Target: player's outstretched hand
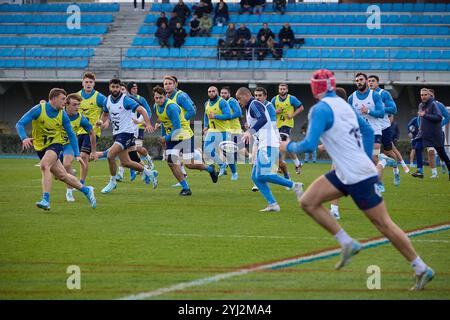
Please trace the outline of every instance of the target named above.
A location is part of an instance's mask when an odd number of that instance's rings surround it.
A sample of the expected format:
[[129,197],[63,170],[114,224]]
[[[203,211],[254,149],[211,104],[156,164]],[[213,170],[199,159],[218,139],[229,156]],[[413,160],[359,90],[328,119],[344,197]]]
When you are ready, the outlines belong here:
[[27,138],[22,141],[22,146],[23,150],[27,150],[33,147],[33,138]]
[[144,132],[149,133],[153,133],[155,130],[155,128],[150,124],[146,126],[144,130]]
[[97,152],[91,152],[90,155],[89,160],[92,161],[97,161],[98,159],[98,157]]
[[318,151],[321,152],[326,151],[326,149],[324,145],[325,144],[322,144],[318,145]]
[[251,136],[252,136],[250,132],[248,131],[247,131],[242,135],[242,139],[241,139],[245,144],[249,144],[250,142]]
[[106,120],[106,121],[102,123],[101,128],[103,129],[107,129],[109,126],[109,120]]

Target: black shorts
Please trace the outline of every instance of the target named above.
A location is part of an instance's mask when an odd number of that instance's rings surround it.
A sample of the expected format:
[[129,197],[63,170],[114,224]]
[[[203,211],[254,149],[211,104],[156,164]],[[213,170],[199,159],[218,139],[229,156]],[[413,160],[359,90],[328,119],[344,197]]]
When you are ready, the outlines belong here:
[[392,150],[392,132],[391,127],[385,128],[387,129],[382,130],[382,137],[381,143],[382,141],[383,148],[385,151],[389,151]]
[[114,140],[114,144],[115,143],[119,144],[122,148],[124,150],[125,150],[135,145],[135,140],[134,133],[128,133],[122,132],[124,133],[120,133],[113,136]]
[[37,151],[37,156],[38,154],[39,159],[42,159],[47,151],[50,150],[54,151],[59,159],[61,155],[63,150],[63,145],[61,144],[53,144],[44,149],[39,151]]
[[138,134],[137,139],[142,140],[144,139],[144,130],[146,129],[140,128],[138,130]]
[[193,159],[195,154],[194,152],[195,148],[194,143],[194,136],[191,137],[191,138],[183,140],[173,141],[167,141],[166,144],[166,153],[168,160],[168,162],[172,162],[172,157],[175,157],[180,158],[180,153],[184,154],[182,156],[184,160],[189,160]]
[[346,196],[350,195],[354,201],[357,206],[362,210],[367,210],[375,207],[383,201],[381,194],[378,190],[377,184],[379,181],[378,176],[374,176],[354,184],[348,185],[343,184],[336,175],[335,170],[332,170],[325,174],[325,176],[331,184],[335,187]]
[[291,127],[286,126],[282,126],[279,128],[279,132],[281,139],[281,141],[286,141],[290,136],[292,129]]
[[[81,134],[79,135],[78,136],[78,143],[80,151],[81,152],[83,152],[89,154],[91,153],[91,147],[90,138],[89,134]],[[97,135],[96,137],[96,143],[97,141]]]

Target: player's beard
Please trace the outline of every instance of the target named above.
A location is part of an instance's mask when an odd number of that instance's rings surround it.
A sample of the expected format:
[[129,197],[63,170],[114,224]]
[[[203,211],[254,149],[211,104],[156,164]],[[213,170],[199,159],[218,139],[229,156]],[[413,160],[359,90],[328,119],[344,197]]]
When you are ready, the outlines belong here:
[[115,99],[119,97],[122,93],[119,91],[113,91],[111,94],[114,99],[115,97]]
[[357,86],[358,90],[358,91],[362,92],[366,90],[368,86],[366,82],[364,85],[359,85]]

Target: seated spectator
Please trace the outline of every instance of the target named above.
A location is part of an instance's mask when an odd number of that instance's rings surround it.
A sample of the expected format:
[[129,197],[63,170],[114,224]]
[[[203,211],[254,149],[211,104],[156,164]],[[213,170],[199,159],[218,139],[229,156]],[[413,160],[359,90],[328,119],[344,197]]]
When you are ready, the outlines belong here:
[[249,29],[244,25],[246,24],[240,24],[240,28],[237,31],[237,39],[240,40],[244,40],[244,44],[248,42],[249,41],[251,37],[251,33]]
[[227,46],[229,46],[234,43],[237,39],[237,30],[234,23],[229,23],[227,28],[226,33],[225,41]]
[[[258,60],[264,60],[268,52],[268,50],[267,39],[264,37],[266,36],[261,36],[257,41],[257,47],[256,56]],[[271,37],[270,39],[272,39]]]
[[228,5],[222,0],[220,0],[217,4],[215,8],[214,23],[216,25],[221,26],[229,21],[229,16]]
[[234,44],[232,48],[232,57],[230,58],[239,60],[242,59],[244,56],[245,46],[246,42],[245,40],[241,38],[242,39],[238,39]]
[[217,59],[222,59],[226,60],[228,58],[227,55],[227,47],[226,43],[224,39],[219,39],[217,47]]
[[177,23],[176,26],[176,27],[173,32],[174,43],[174,47],[179,48],[184,44],[187,34],[185,30],[182,26],[181,23]]
[[200,20],[200,28],[199,35],[202,36],[209,37],[211,32],[211,29],[213,24],[212,20],[209,16],[208,14],[204,13]]
[[267,44],[269,52],[271,53],[275,60],[279,60],[282,58],[283,54],[283,45],[279,43],[276,43],[271,37],[269,40],[268,38]]
[[165,47],[170,48],[169,41],[171,35],[171,31],[167,26],[165,23],[162,23],[161,27],[158,28],[155,34],[156,38],[158,38],[159,43],[162,49],[163,48]]
[[286,10],[286,0],[273,0],[273,8],[274,12],[281,12],[279,13],[284,14]]
[[278,37],[280,43],[283,47],[288,44],[289,48],[293,48],[294,44],[295,36],[289,24],[290,23],[285,23],[281,30],[280,31]]
[[243,57],[248,60],[253,60],[257,57],[258,51],[258,44],[256,38],[252,36],[249,42],[246,44]]
[[173,33],[173,31],[176,27],[177,22],[178,23],[181,23],[183,26],[183,19],[179,17],[178,16],[176,12],[172,12],[171,14],[171,18],[168,25],[168,27]]
[[194,14],[190,22],[190,36],[192,37],[197,37],[200,31],[200,21],[197,16],[197,15]]
[[213,10],[212,0],[200,0],[205,4],[204,7],[203,12],[209,14],[210,14],[214,11]]
[[164,22],[167,26],[169,23],[168,18],[166,16],[164,12],[161,12],[160,15],[161,16],[158,18],[156,23],[157,27],[160,27]]
[[263,11],[266,3],[266,0],[250,0],[249,2],[254,14],[258,14],[258,15],[262,14]]
[[212,3],[211,1],[204,0],[200,0],[200,2],[192,6],[192,9],[196,15],[200,18],[202,17],[204,13],[210,14],[212,11],[213,10]]
[[184,0],[179,0],[179,1],[175,7],[174,6],[173,12],[177,14],[177,16],[181,18],[182,20],[182,25],[184,25],[186,21],[186,19],[190,16],[191,12],[189,8],[183,1]]
[[257,39],[260,40],[260,38],[264,36],[266,40],[266,41],[270,38],[275,39],[275,35],[270,28],[269,28],[267,23],[263,23],[263,28],[260,29],[257,35]]
[[250,15],[253,11],[253,9],[250,4],[250,0],[241,0],[240,3],[240,7],[239,14],[244,14],[242,13],[248,12]]

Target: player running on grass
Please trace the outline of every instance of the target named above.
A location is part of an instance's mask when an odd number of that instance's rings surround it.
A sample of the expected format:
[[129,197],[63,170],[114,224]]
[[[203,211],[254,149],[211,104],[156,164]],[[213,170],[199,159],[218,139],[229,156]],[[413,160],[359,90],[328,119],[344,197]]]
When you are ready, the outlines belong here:
[[[67,94],[64,89],[54,88],[49,93],[49,101],[35,106],[31,109],[17,122],[16,127],[18,133],[22,141],[23,149],[29,149],[34,147],[40,159],[40,166],[42,177],[42,189],[43,193],[42,198],[39,202],[36,202],[36,206],[45,210],[50,210],[50,193],[52,182],[52,175],[59,180],[82,192],[87,198],[93,208],[96,209],[96,200],[94,194],[94,188],[91,186],[84,186],[78,179],[67,172],[59,159],[61,153],[65,142],[64,135],[66,133],[73,149],[75,158],[82,166],[85,165],[80,155],[76,137],[71,125],[70,120],[64,109]],[[32,124],[32,138],[27,137],[25,130],[25,126],[31,122]]]
[[312,94],[320,101],[311,108],[309,115],[309,125],[306,137],[300,142],[283,142],[281,147],[289,152],[301,153],[316,150],[320,138],[337,169],[317,178],[305,192],[300,200],[301,207],[320,225],[335,237],[342,247],[341,260],[336,264],[336,269],[340,269],[350,262],[351,258],[361,250],[362,246],[355,240],[348,235],[322,204],[328,201],[350,194],[357,205],[377,228],[411,264],[416,274],[416,283],[410,290],[420,290],[434,278],[434,271],[425,264],[417,254],[409,239],[403,231],[391,220],[379,191],[375,185],[378,181],[377,169],[369,157],[373,143],[373,131],[365,121],[351,107],[348,103],[336,95],[335,90],[336,84],[333,74],[329,70],[323,69],[314,72],[311,81]]
[[249,89],[245,87],[240,87],[236,93],[236,98],[244,111],[246,111],[247,122],[249,128],[243,135],[243,141],[248,144],[252,137],[258,141],[258,151],[252,171],[252,179],[268,203],[268,205],[265,209],[259,210],[265,212],[270,211],[279,212],[280,208],[269,187],[268,183],[277,184],[286,187],[294,191],[298,200],[303,192],[303,184],[291,181],[276,174],[278,168],[279,150],[280,143],[278,134],[274,130],[269,113],[264,105],[253,97]]

